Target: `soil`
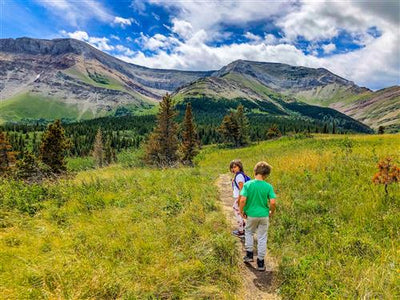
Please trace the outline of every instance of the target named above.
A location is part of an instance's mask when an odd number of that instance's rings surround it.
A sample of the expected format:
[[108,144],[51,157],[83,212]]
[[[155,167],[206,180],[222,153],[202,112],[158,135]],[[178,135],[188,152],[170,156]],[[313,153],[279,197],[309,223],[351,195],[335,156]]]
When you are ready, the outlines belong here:
[[[281,299],[277,294],[277,285],[276,274],[277,264],[273,257],[269,256],[267,250],[267,255],[265,259],[266,271],[264,272],[257,271],[256,267],[256,262],[252,263],[244,263],[240,260],[240,266],[241,278],[243,278],[242,285],[242,290],[239,296],[244,299],[255,300],[266,299],[264,300],[277,299]],[[225,214],[231,225],[232,230],[236,229],[236,222],[232,207],[233,203],[231,183],[231,177],[227,174],[221,174],[216,182],[219,189],[221,203]],[[243,258],[244,254],[245,255],[244,240],[245,239],[237,238],[237,246]]]

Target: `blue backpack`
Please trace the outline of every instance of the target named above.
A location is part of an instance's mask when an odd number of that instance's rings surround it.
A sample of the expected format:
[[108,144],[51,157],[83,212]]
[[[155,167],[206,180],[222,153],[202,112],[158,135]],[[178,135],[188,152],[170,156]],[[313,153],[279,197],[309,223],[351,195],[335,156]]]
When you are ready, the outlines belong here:
[[237,173],[236,173],[233,181],[237,188],[239,189],[239,187],[236,181],[236,177],[240,174],[242,174],[244,178],[245,183],[250,180],[252,179],[243,172],[239,172]]

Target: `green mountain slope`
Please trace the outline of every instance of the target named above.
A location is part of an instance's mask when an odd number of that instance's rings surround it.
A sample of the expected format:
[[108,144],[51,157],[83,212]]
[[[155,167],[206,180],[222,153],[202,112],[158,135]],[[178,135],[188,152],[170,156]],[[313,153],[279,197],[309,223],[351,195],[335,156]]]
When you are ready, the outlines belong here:
[[[257,73],[246,71],[236,68],[241,64],[236,64],[235,67],[223,72],[219,71],[215,73],[210,77],[200,79],[177,90],[173,97],[178,104],[178,107],[182,109],[185,103],[190,101],[194,109],[206,113],[223,113],[227,110],[235,107],[240,103],[244,105],[249,112],[256,114],[263,114],[267,120],[268,116],[281,117],[282,119],[294,119],[313,121],[318,121],[336,125],[344,129],[361,132],[370,132],[369,128],[361,123],[339,112],[332,109],[309,105],[298,101],[288,90],[280,93],[276,83],[272,84],[275,88],[271,88],[265,84],[265,74],[262,74],[264,77]],[[245,66],[250,66],[254,63],[244,62]],[[290,83],[284,83],[282,79],[279,83],[283,86]],[[300,86],[298,86],[296,90],[300,90]],[[292,88],[296,86],[291,84]]]
[[386,130],[395,132],[400,130],[400,86],[392,86],[394,87],[387,88],[373,92],[367,92],[360,95],[349,98],[344,101],[338,101],[330,104],[331,107],[348,115],[376,129],[380,126],[386,127]]

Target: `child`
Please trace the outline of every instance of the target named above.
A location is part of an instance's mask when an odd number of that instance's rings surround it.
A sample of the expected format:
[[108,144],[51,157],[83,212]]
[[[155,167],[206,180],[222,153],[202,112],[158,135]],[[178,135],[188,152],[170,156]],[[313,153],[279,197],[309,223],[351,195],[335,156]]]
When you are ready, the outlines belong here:
[[238,229],[233,231],[232,234],[239,237],[244,237],[244,230],[245,222],[239,211],[239,203],[240,193],[246,180],[246,177],[244,173],[242,161],[238,160],[233,160],[230,164],[230,171],[235,175],[232,181],[233,195],[234,201],[233,208],[235,216],[237,221]]
[[275,211],[275,200],[276,196],[273,189],[272,185],[264,181],[271,171],[271,166],[267,163],[262,161],[257,163],[254,169],[255,175],[255,179],[245,183],[240,194],[241,196],[239,209],[242,216],[246,219],[245,234],[245,243],[246,255],[244,258],[244,262],[253,262],[253,234],[257,233],[258,242],[257,265],[257,270],[261,271],[265,271],[264,257],[266,253],[267,239],[267,234],[269,223],[269,216],[272,217]]

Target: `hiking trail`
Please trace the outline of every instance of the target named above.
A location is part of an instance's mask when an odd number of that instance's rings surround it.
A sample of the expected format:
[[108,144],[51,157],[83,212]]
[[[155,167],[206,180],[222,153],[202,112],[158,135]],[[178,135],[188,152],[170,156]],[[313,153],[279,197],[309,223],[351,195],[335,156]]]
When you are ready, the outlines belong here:
[[[262,272],[256,270],[256,262],[249,264],[245,264],[240,260],[239,265],[240,271],[240,275],[243,280],[242,291],[240,295],[243,299],[256,300],[275,300],[280,298],[276,293],[277,286],[276,277],[276,272],[277,264],[272,257],[269,256],[269,253],[267,249],[267,254],[265,259],[266,271]],[[229,174],[221,174],[216,183],[219,189],[221,204],[222,204],[224,213],[226,217],[230,222],[233,231],[236,227],[236,223],[232,207],[233,203],[231,181]],[[245,254],[244,243],[244,239],[237,238],[237,246],[240,251],[242,258]]]

